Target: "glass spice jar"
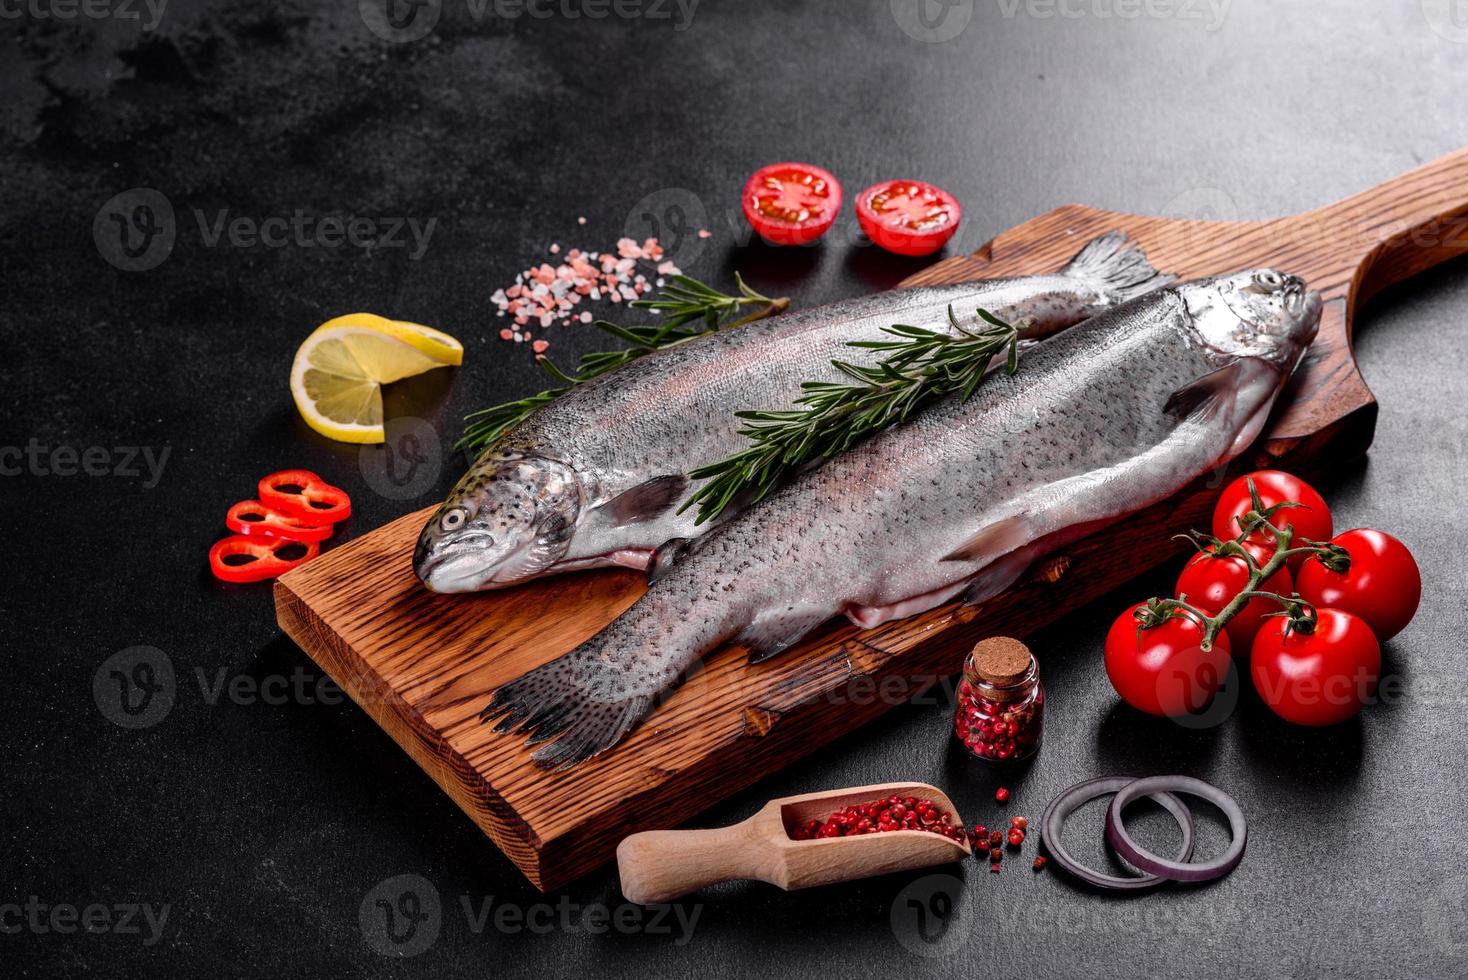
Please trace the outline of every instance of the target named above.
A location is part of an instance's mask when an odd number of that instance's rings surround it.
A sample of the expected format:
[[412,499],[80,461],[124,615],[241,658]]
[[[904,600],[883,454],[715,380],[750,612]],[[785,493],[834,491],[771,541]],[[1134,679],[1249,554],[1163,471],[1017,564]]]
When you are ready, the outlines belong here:
[[1043,728],[1044,689],[1039,679],[1037,662],[1027,647],[1015,638],[995,637],[978,642],[967,658],[957,694],[955,733],[969,751],[980,758],[1000,762],[1016,761],[1031,756],[1040,746]]

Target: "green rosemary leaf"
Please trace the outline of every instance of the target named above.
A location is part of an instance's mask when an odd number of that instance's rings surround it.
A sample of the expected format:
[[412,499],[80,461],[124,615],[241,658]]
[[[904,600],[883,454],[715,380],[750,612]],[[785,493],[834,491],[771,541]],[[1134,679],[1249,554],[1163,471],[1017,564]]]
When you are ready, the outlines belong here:
[[[671,276],[658,298],[633,300],[629,307],[652,311],[661,317],[659,324],[624,327],[605,321],[596,321],[596,327],[631,346],[618,350],[594,352],[581,356],[574,374],[565,373],[544,357],[536,358],[540,366],[564,385],[466,415],[466,430],[454,448],[479,451],[496,441],[507,431],[572,388],[662,348],[669,347],[713,331],[739,325],[784,311],[790,305],[787,297],[771,298],[752,290],[736,272],[735,281],[739,295],[729,295],[684,275]],[[698,326],[685,329],[685,325],[701,320]]]
[[957,394],[967,399],[984,379],[997,356],[1004,355],[1006,368],[1011,375],[1017,368],[1019,327],[1009,325],[982,308],[976,312],[988,326],[977,330],[963,329],[950,307],[951,333],[941,333],[902,324],[883,329],[895,339],[851,342],[853,348],[886,352],[888,356],[871,366],[834,359],[831,363],[848,381],[805,381],[792,411],[743,411],[735,414],[747,423],[740,431],[751,444],[723,460],[694,470],[690,478],[704,481],[680,510],[698,507],[696,522],[701,525],[718,517],[736,498],[751,504],[765,497],[792,471],[812,461],[844,453],[865,437],[909,418],[919,409],[944,395]]

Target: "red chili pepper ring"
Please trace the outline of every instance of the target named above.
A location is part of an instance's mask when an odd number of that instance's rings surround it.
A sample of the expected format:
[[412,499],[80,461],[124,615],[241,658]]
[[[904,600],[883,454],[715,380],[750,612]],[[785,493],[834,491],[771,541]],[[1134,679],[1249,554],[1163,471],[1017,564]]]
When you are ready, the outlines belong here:
[[314,526],[333,524],[351,516],[351,502],[349,496],[342,490],[327,483],[314,473],[303,469],[291,469],[274,473],[260,480],[258,487],[260,501],[304,523]]
[[[232,535],[216,542],[209,551],[209,563],[213,574],[222,581],[237,583],[257,582],[278,576],[317,556],[319,552],[319,543],[237,535]],[[280,553],[291,549],[304,549],[303,554],[293,558],[281,558]],[[242,557],[244,561],[229,562],[225,559]]]
[[278,538],[303,542],[320,542],[329,538],[333,530],[331,525],[314,526],[278,509],[267,506],[256,500],[242,500],[231,506],[226,516],[226,525],[234,532],[245,535]]

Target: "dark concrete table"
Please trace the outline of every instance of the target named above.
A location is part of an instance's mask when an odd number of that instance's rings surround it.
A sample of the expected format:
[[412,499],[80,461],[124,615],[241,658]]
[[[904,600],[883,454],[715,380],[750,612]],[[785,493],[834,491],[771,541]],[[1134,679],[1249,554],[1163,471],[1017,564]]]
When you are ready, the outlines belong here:
[[[387,21],[378,2],[167,4],[154,30],[146,5],[6,5],[0,167],[4,420],[0,520],[8,555],[0,841],[0,960],[20,975],[646,975],[1247,976],[1461,976],[1468,968],[1465,860],[1463,476],[1467,269],[1450,265],[1384,297],[1360,325],[1359,360],[1383,407],[1374,449],[1324,486],[1342,526],[1380,525],[1414,546],[1428,583],[1419,619],[1385,651],[1406,692],[1337,730],[1306,733],[1275,722],[1248,691],[1223,724],[1202,731],[1146,721],[1118,705],[1098,662],[1103,629],[1122,604],[1169,587],[1172,570],[1146,578],[1035,637],[1051,699],[1047,743],[1037,763],[1011,780],[1015,811],[1036,816],[1058,788],[1092,774],[1188,771],[1233,791],[1253,821],[1248,858],[1226,881],[1120,901],[1020,865],[904,875],[790,896],[756,884],[713,888],[659,921],[622,903],[610,868],[555,896],[539,896],[392,742],[276,630],[268,589],[218,587],[203,568],[226,506],[280,466],[310,466],[354,493],[353,536],[442,495],[463,465],[447,453],[465,411],[540,383],[526,348],[500,342],[489,294],[550,245],[608,248],[623,234],[660,234],[691,273],[727,283],[733,270],[804,305],[889,286],[918,266],[854,244],[850,213],[823,247],[791,252],[748,244],[736,192],[753,167],[785,157],[825,164],[853,191],[881,177],[916,175],[953,190],[968,211],[956,250],[1066,201],[1180,217],[1267,217],[1328,203],[1463,144],[1468,28],[1445,1],[1326,5],[1105,0],[895,0],[870,4],[560,2],[530,7],[433,0]],[[317,438],[298,421],[285,385],[292,351],[317,322],[358,308],[438,325],[466,341],[466,366],[392,394],[390,409],[431,425],[425,468],[403,485],[379,480],[373,456]],[[906,777],[941,782],[973,820],[994,819],[994,774],[966,765],[949,744],[950,704],[940,697],[904,708],[706,814],[708,824],[740,819],[769,796]],[[153,667],[154,702],[117,700],[140,655]],[[600,342],[588,328],[555,335],[562,364]],[[364,218],[356,245],[324,219]],[[1093,833],[1075,827],[1076,848],[1100,861]],[[112,215],[138,219],[123,253]],[[1221,846],[1222,825],[1205,819],[1203,847]]]

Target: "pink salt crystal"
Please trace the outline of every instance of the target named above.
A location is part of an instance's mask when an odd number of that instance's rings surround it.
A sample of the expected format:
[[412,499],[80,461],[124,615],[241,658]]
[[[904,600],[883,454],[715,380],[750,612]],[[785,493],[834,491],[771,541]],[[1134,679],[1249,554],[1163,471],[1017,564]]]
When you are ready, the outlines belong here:
[[618,240],[617,245],[619,255],[623,258],[635,259],[640,257],[641,250],[635,241],[630,238],[625,237]]
[[711,232],[707,229],[698,229],[697,236],[701,239],[706,239],[711,237]]
[[587,223],[587,219],[583,216],[579,216],[577,220],[579,225],[584,225]]
[[549,248],[549,252],[554,255],[560,253],[561,249],[560,245],[557,243],[552,243]]
[[533,342],[532,347],[533,351],[538,354],[547,350],[549,346],[549,342],[542,339],[538,339]]
[[669,260],[660,263],[657,267],[657,272],[662,275],[677,275],[681,272],[673,261]]
[[582,312],[579,317],[581,323],[591,323],[593,320],[593,315],[589,312]]
[[554,317],[549,313],[541,314],[539,321],[540,327],[549,327]]
[[510,341],[513,337],[515,333],[511,330],[507,328],[500,330],[499,334],[501,339],[505,341]]

